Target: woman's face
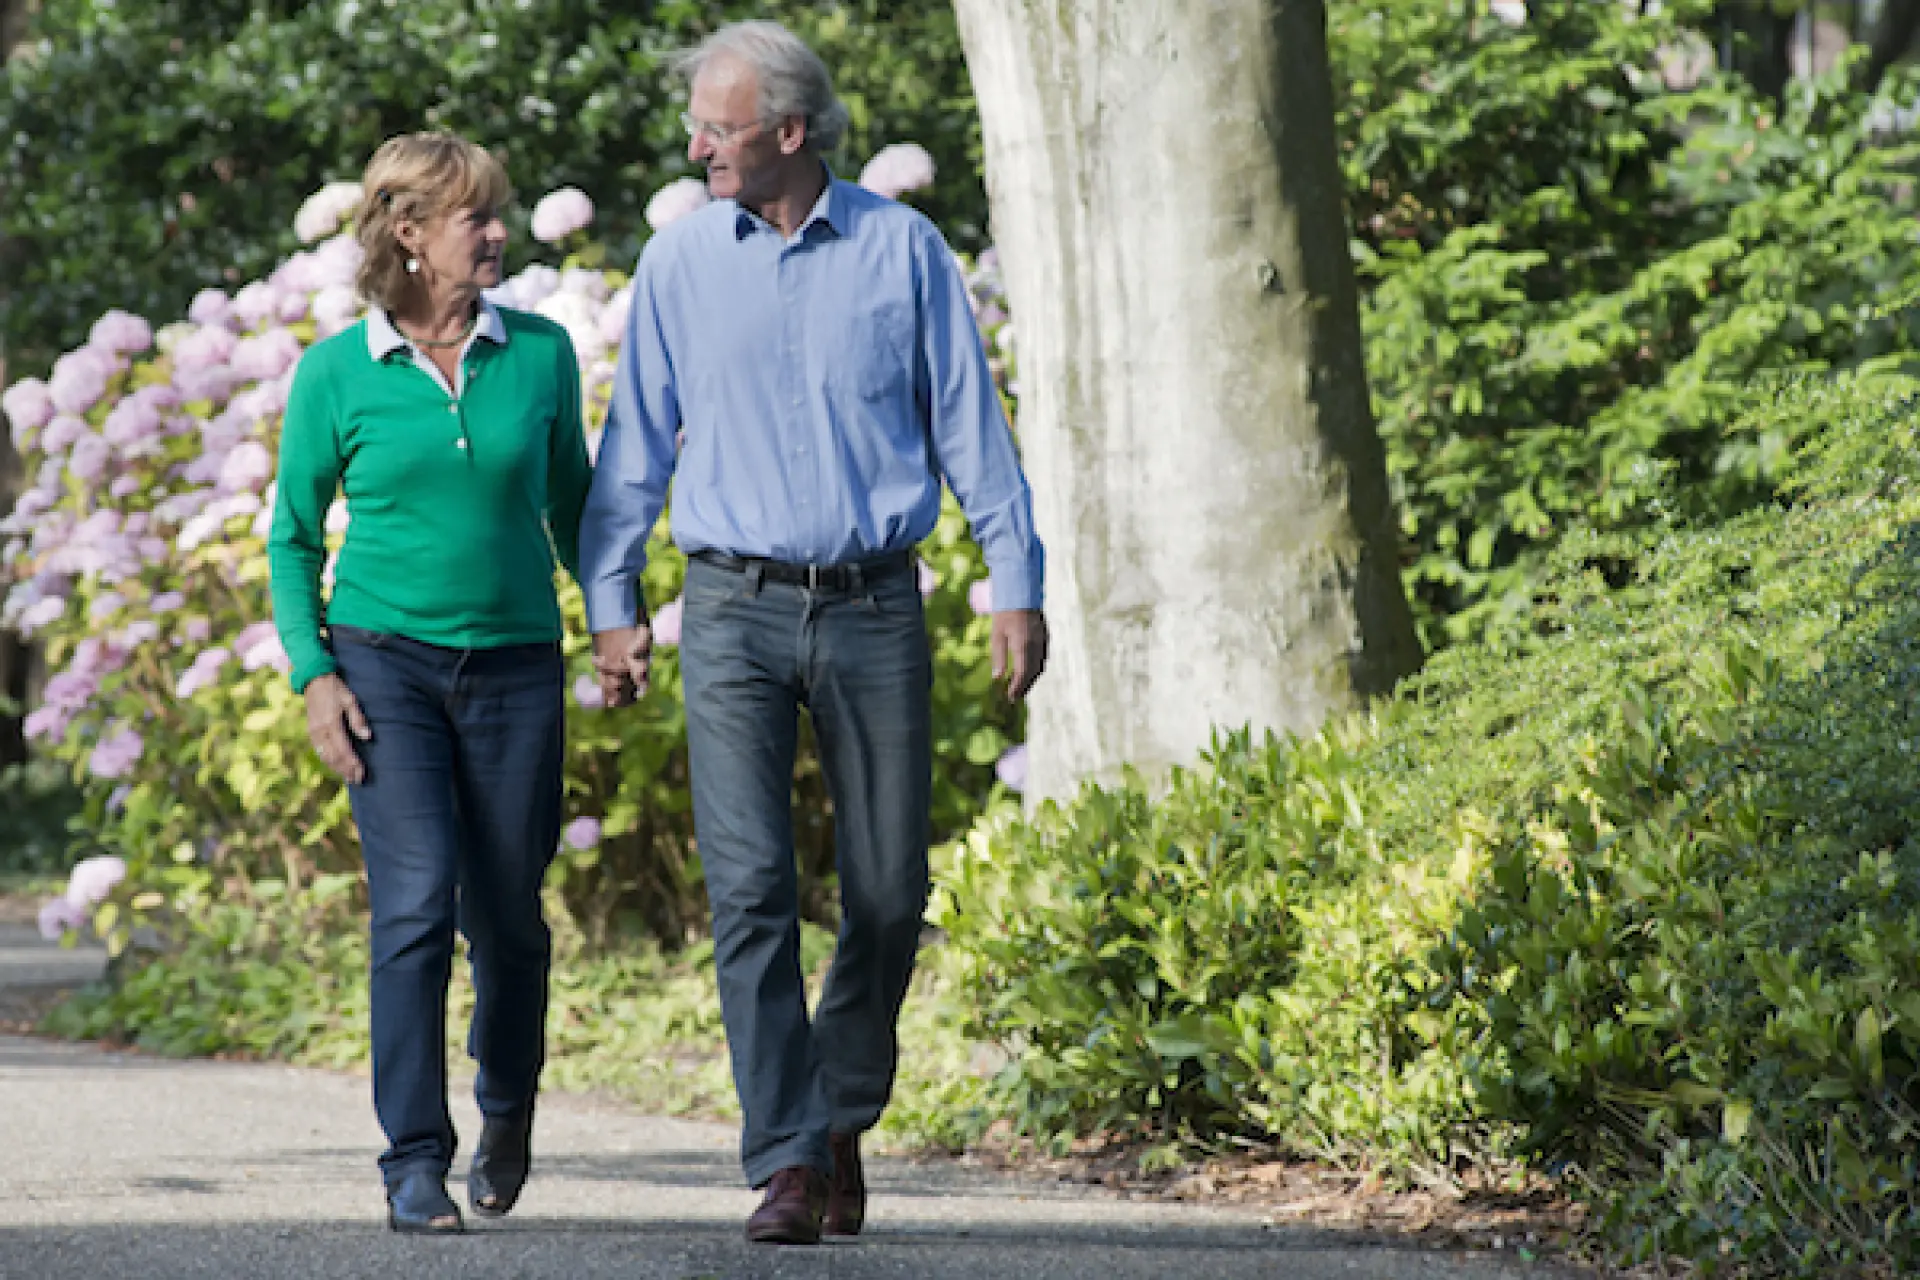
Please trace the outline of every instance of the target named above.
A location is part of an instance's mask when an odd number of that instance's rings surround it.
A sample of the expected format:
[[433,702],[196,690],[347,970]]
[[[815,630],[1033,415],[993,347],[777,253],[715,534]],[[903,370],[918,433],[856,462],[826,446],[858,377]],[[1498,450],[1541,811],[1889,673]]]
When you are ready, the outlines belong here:
[[496,210],[488,206],[450,213],[417,229],[411,245],[403,237],[403,244],[422,262],[419,278],[431,290],[450,288],[476,291],[497,286],[503,280],[503,250],[508,234]]

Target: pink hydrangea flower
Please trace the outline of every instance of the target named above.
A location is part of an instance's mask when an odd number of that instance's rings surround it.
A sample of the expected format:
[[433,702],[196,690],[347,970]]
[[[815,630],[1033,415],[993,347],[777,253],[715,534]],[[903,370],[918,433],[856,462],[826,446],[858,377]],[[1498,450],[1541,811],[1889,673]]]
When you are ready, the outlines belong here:
[[311,252],[311,267],[316,290],[338,287],[353,287],[364,260],[364,250],[352,234],[342,234],[329,239]]
[[98,319],[90,331],[88,346],[117,354],[132,354],[145,351],[153,345],[153,329],[149,322],[142,318],[121,310],[115,309],[107,312]]
[[89,769],[95,777],[110,780],[123,777],[137,765],[144,751],[144,743],[139,734],[130,728],[123,728],[101,740],[94,749],[89,761]]
[[362,190],[358,183],[350,181],[335,181],[327,184],[309,196],[296,213],[293,226],[301,242],[310,244],[332,235],[339,230],[343,221],[357,213],[362,199]]
[[543,300],[558,290],[560,275],[557,270],[544,264],[535,263],[526,267],[508,283],[512,286],[513,298],[509,305],[525,310],[531,310]]
[[618,346],[624,339],[630,315],[632,302],[632,286],[624,286],[612,295],[598,317],[597,324],[601,336],[609,346]]
[[64,616],[66,609],[66,600],[56,597],[40,599],[26,608],[15,622],[22,635],[30,636],[37,631],[54,623]]
[[224,324],[231,315],[232,304],[226,293],[216,288],[204,288],[196,294],[189,305],[188,318],[196,324],[203,326]]
[[105,901],[115,887],[125,880],[127,869],[124,859],[113,855],[99,855],[84,859],[72,868],[65,896],[67,901],[77,907],[88,908]]
[[103,436],[114,446],[125,449],[138,444],[159,434],[162,420],[160,411],[151,397],[143,398],[131,396],[124,399],[107,415],[102,428]]
[[561,272],[558,287],[558,292],[579,295],[595,303],[605,303],[611,291],[605,273],[599,270],[577,267],[566,267]]
[[1029,760],[1028,747],[1024,744],[1018,744],[1005,751],[994,765],[997,778],[1012,791],[1024,792],[1028,783]]
[[234,380],[233,376],[223,365],[213,367],[175,368],[173,382],[184,401],[191,402],[204,401],[217,404],[224,400],[231,391]]
[[0,412],[4,412],[11,424],[14,443],[22,449],[26,448],[26,437],[44,427],[53,419],[56,409],[46,383],[34,378],[24,378],[12,384],[0,398]]
[[918,590],[923,597],[930,597],[937,590],[939,583],[939,576],[925,560],[916,558],[916,577]]
[[47,424],[40,443],[41,450],[49,456],[61,456],[77,441],[89,432],[85,419],[69,414],[62,414],[55,417]]
[[270,666],[283,672],[290,669],[290,664],[279,637],[271,622],[254,623],[244,630],[234,643],[244,670],[251,672]]
[[199,691],[216,683],[220,671],[233,655],[226,649],[217,647],[201,651],[176,683],[176,696],[183,701],[190,699]]
[[328,285],[315,295],[311,307],[318,337],[330,337],[350,327],[359,317],[361,308],[353,287],[345,285]]
[[91,347],[84,347],[59,357],[54,366],[47,387],[54,407],[62,412],[79,415],[84,414],[99,401],[116,369],[113,357],[107,352]]
[[577,850],[589,850],[598,846],[602,838],[602,823],[596,818],[583,816],[576,818],[567,824],[563,832],[563,839],[568,846]]
[[655,192],[647,204],[644,215],[650,227],[657,231],[697,211],[712,201],[705,183],[693,177],[683,177],[665,185]]
[[78,907],[62,896],[45,902],[38,912],[38,929],[44,940],[58,942],[68,930],[78,930],[84,927],[88,920],[88,914],[84,908]]
[[128,649],[137,649],[157,637],[159,628],[155,622],[142,618],[129,624],[114,636],[116,643]]
[[230,492],[241,491],[259,492],[273,473],[274,459],[264,444],[254,440],[246,440],[237,445],[226,457],[219,472],[219,488]]
[[278,315],[282,300],[281,291],[266,281],[252,281],[234,295],[232,307],[233,314],[240,322],[243,328],[251,329]]
[[306,318],[309,312],[309,296],[306,292],[286,291],[281,294],[278,307],[274,317],[280,324],[289,324],[296,323]]
[[577,704],[583,708],[593,710],[602,709],[605,704],[604,695],[597,679],[593,676],[583,675],[576,679],[572,687],[573,696]]
[[973,582],[969,588],[968,597],[969,606],[976,615],[987,615],[993,611],[993,593],[990,579],[984,578]]
[[171,613],[183,607],[186,599],[182,592],[169,590],[154,595],[148,603],[149,611],[157,615]]
[[935,163],[925,148],[915,143],[894,143],[883,148],[871,158],[860,174],[859,185],[891,199],[896,199],[905,192],[931,187],[935,180]]
[[99,479],[106,471],[112,452],[111,447],[105,439],[88,431],[75,442],[68,459],[68,468],[75,477],[84,482],[91,482]]
[[68,712],[76,712],[85,708],[98,690],[98,676],[71,667],[49,678],[42,692],[43,705],[59,708]]
[[655,645],[677,647],[681,642],[683,615],[683,599],[676,598],[660,607],[651,620],[652,636]]
[[589,226],[594,218],[594,208],[591,200],[583,191],[573,187],[563,187],[548,193],[536,205],[531,218],[531,235],[544,243],[557,244],[568,236]]
[[276,379],[293,367],[302,354],[302,344],[292,332],[283,328],[275,328],[256,336],[242,339],[235,345],[228,363],[233,373],[243,381],[260,381]]
[[45,705],[28,714],[23,723],[23,735],[30,741],[43,739],[56,743],[63,741],[72,713],[61,707]]
[[206,324],[185,337],[176,345],[172,354],[174,369],[178,371],[207,369],[224,366],[232,356],[238,341],[230,330],[218,325]]

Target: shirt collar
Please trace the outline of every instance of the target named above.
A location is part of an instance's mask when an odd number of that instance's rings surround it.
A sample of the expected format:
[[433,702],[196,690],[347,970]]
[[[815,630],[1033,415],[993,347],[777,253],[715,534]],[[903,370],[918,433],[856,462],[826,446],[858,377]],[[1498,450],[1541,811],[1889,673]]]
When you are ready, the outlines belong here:
[[[417,355],[414,344],[399,331],[384,308],[376,304],[369,307],[367,315],[367,338],[370,357],[378,363],[397,351],[408,350]],[[472,337],[486,339],[496,345],[506,345],[508,336],[503,318],[494,304],[483,296],[479,299],[479,311]]]
[[[795,241],[803,240],[814,224],[823,224],[836,235],[843,236],[847,233],[850,217],[850,208],[840,182],[835,177],[830,168],[823,163],[826,181],[822,191],[796,233]],[[736,205],[734,229],[736,241],[742,240],[758,229],[774,230],[770,224],[744,206]]]

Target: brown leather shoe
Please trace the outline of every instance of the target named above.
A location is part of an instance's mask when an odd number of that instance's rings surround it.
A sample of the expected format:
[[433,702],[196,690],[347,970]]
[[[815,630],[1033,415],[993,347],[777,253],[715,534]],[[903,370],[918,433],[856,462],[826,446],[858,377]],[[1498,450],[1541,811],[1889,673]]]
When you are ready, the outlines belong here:
[[824,1222],[825,1234],[837,1236],[853,1236],[859,1234],[863,1226],[866,1203],[866,1191],[859,1150],[859,1134],[830,1134],[829,1145],[833,1167],[829,1185]]
[[816,1170],[807,1166],[795,1166],[777,1171],[768,1184],[763,1202],[746,1221],[746,1235],[751,1242],[811,1245],[820,1240],[822,1218],[827,1198],[827,1180]]

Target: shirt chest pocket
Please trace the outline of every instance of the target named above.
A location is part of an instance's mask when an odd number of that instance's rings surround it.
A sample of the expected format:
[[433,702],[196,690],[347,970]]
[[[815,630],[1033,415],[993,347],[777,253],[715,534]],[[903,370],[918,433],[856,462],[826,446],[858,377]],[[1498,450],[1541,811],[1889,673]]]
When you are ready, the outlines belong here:
[[871,303],[859,309],[852,320],[844,360],[853,390],[864,399],[889,399],[911,389],[916,332],[914,310],[907,302],[888,300]]

